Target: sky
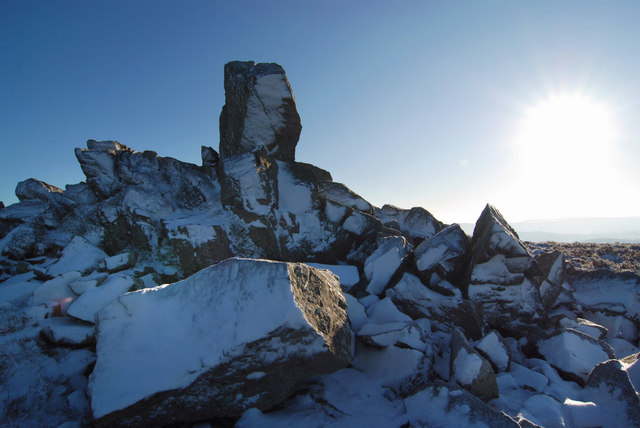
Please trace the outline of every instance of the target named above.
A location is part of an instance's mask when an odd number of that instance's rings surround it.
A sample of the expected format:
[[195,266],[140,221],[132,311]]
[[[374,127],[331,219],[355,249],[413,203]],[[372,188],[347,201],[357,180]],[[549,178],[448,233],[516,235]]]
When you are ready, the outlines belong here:
[[230,60],[277,62],[284,67],[293,90],[303,127],[295,159],[319,166],[376,206],[388,203],[404,208],[423,206],[443,222],[475,222],[487,202],[495,205],[509,221],[572,217],[640,217],[640,143],[640,2],[598,1],[320,1],[94,1],[59,1],[1,0],[0,9],[0,199],[6,205],[17,202],[15,184],[32,176],[61,188],[85,180],[73,148],[84,147],[88,139],[117,140],[135,150],[154,150],[160,155],[200,164],[200,145],[219,147],[219,114],[224,103],[223,66]]

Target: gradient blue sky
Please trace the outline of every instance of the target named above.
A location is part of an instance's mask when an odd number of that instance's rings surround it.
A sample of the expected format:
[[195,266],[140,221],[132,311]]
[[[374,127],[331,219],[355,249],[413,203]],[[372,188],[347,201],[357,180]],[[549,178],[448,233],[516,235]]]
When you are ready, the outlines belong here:
[[[640,2],[594,1],[565,2],[429,1],[232,1],[44,1],[2,0],[0,8],[0,199],[7,204],[16,202],[14,191],[16,183],[32,176],[59,187],[85,179],[72,151],[89,139],[115,139],[137,150],[156,150],[160,155],[200,164],[200,145],[219,146],[218,117],[224,101],[223,66],[230,59],[278,62],[285,68],[295,94],[303,128],[296,159],[320,166],[374,204],[392,203],[401,207],[422,206],[447,223],[475,221],[487,201],[497,206],[510,221],[560,217],[640,216]],[[558,91],[581,93],[610,107],[616,124],[616,137],[607,156],[575,175],[571,157],[533,164],[521,160],[514,144],[525,110]]]

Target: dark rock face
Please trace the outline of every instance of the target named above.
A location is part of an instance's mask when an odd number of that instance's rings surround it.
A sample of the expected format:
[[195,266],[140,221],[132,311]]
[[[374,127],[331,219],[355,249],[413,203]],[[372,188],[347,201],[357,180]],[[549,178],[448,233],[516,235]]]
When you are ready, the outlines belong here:
[[300,118],[297,111],[293,94],[283,68],[279,64],[269,63],[239,62],[226,63],[224,73],[225,77],[224,82],[226,101],[220,117],[220,156],[225,158],[245,153],[252,153],[260,149],[265,149],[267,154],[275,159],[293,162],[295,157],[295,149],[301,130]]
[[20,201],[39,199],[46,201],[50,198],[52,193],[57,194],[61,194],[63,190],[42,181],[31,178],[18,184],[15,191],[16,195]]

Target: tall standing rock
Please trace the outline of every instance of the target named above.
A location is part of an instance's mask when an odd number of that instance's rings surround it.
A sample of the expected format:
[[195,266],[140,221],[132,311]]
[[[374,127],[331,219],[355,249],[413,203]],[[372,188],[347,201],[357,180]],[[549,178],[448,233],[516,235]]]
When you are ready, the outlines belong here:
[[282,161],[294,161],[295,149],[302,128],[296,107],[294,96],[283,68],[276,63],[260,63],[235,61],[226,64],[224,70],[225,103],[220,116],[220,154],[223,158],[254,151],[264,148],[269,156]]

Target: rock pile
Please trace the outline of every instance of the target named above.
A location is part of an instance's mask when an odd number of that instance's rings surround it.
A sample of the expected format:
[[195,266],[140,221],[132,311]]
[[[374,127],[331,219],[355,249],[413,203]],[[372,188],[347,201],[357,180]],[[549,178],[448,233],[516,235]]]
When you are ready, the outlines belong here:
[[189,164],[148,151],[138,152],[116,141],[89,141],[75,152],[87,180],[61,189],[31,178],[17,185],[20,202],[0,209],[0,394],[3,398],[0,417],[3,424],[127,426],[235,422],[237,426],[328,425],[417,426],[484,424],[490,426],[633,426],[640,420],[639,381],[640,277],[630,272],[574,270],[561,252],[526,246],[496,208],[487,204],[469,238],[457,224],[445,225],[423,208],[402,209],[389,205],[377,208],[317,167],[294,160],[301,127],[291,87],[280,65],[233,62],[225,66],[226,103],[220,117],[220,148],[201,147],[202,165]]

